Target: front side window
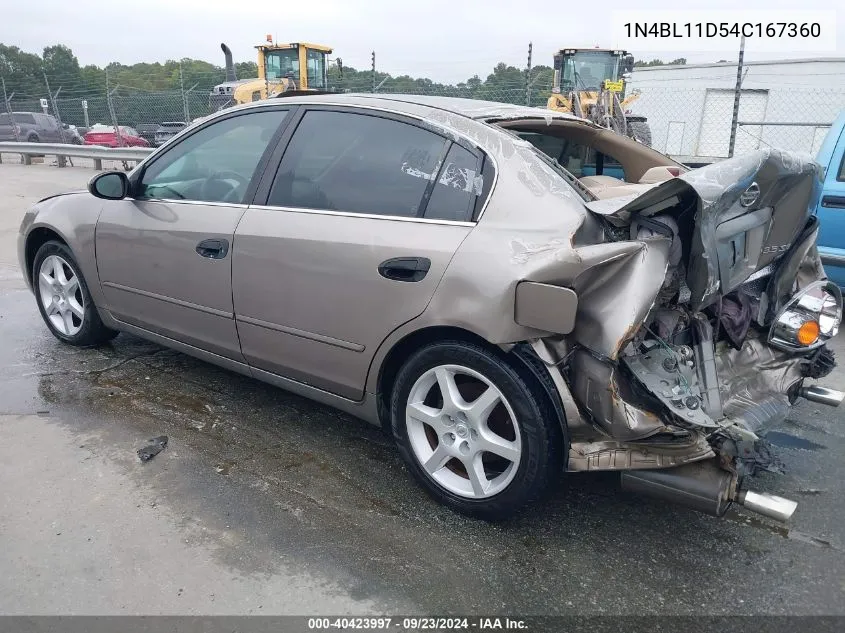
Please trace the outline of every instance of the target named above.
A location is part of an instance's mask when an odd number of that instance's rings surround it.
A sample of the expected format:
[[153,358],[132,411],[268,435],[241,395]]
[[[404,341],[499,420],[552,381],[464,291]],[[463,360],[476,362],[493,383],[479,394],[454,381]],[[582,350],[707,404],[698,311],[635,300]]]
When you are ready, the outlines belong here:
[[439,159],[445,148],[446,140],[441,136],[413,125],[376,116],[330,111],[310,111],[305,114],[286,150],[269,195],[268,205],[408,217],[418,217],[429,182],[436,176]]
[[841,181],[839,182],[845,181],[845,155],[843,155],[843,158],[840,164],[838,176],[837,174],[837,181]]
[[148,167],[143,174],[139,188],[139,197],[150,199],[179,199],[212,202],[242,203],[257,166],[280,124],[288,112],[284,110],[268,110],[227,118],[212,124],[183,139]]
[[308,87],[311,89],[326,89],[326,84],[325,53],[311,49],[307,49],[307,73]]

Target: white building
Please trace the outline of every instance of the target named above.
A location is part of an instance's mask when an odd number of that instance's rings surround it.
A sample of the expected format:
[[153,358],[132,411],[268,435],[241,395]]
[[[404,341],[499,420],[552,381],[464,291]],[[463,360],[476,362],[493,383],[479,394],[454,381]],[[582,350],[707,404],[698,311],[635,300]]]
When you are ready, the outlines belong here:
[[[746,61],[744,65],[738,122],[757,125],[740,125],[737,130],[734,156],[766,145],[815,154],[830,125],[845,106],[845,57],[770,61]],[[630,106],[633,114],[646,116],[652,129],[653,147],[687,162],[707,162],[728,156],[731,123],[733,111],[737,66],[736,60],[729,62],[636,68],[629,83],[628,94],[637,89],[641,97]]]

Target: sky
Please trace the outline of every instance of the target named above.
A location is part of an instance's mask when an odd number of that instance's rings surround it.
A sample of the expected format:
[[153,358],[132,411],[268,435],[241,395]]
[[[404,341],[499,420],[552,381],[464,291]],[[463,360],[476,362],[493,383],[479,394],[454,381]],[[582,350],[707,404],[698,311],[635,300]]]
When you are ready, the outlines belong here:
[[[499,60],[524,69],[529,41],[533,43],[533,64],[551,65],[554,52],[564,47],[617,47],[609,14],[593,10],[593,6],[622,10],[679,10],[678,4],[659,0],[604,0],[599,3],[576,1],[569,8],[560,0],[322,0],[306,2],[259,0],[144,0],[122,4],[97,0],[0,0],[0,43],[39,53],[45,46],[60,43],[71,47],[82,65],[163,61],[188,57],[224,65],[219,43],[228,43],[236,61],[255,60],[254,46],[262,43],[269,32],[280,42],[307,41],[329,45],[346,66],[369,68],[371,51],[375,51],[377,68],[393,75],[408,74],[450,83],[462,81],[476,74],[484,78]],[[807,57],[845,57],[845,9],[836,19],[836,51],[817,52],[785,48],[776,52],[756,52],[751,44],[746,49],[747,60]],[[737,50],[701,52],[628,49],[639,59],[687,57],[689,63],[736,59]],[[759,10],[762,21],[772,9],[824,10],[836,5],[830,0],[802,0],[801,4],[782,0],[745,0],[742,9]],[[727,11],[738,7],[736,0],[711,0],[686,3],[683,8]]]

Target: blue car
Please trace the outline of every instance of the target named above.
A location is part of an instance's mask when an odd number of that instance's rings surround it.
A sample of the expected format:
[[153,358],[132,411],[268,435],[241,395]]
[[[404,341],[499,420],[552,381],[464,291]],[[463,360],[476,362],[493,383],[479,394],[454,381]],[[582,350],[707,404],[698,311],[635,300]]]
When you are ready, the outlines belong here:
[[845,111],[843,111],[831,127],[818,153],[817,160],[825,169],[823,186],[816,212],[820,223],[820,230],[818,238],[818,247],[827,276],[845,290]]

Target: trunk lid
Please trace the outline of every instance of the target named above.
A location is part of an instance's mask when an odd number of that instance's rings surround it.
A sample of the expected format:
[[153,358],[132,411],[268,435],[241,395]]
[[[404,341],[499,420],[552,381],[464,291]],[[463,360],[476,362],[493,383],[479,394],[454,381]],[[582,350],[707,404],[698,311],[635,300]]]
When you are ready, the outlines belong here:
[[686,257],[686,284],[690,292],[689,303],[694,310],[705,307],[735,289],[757,272],[776,262],[800,236],[815,205],[820,189],[820,167],[808,156],[768,148],[688,172],[639,194],[590,202],[586,206],[618,227],[628,226],[633,219],[669,215],[677,222]]

